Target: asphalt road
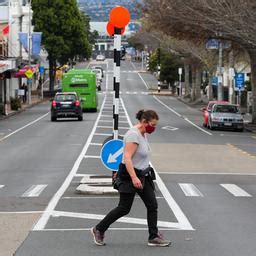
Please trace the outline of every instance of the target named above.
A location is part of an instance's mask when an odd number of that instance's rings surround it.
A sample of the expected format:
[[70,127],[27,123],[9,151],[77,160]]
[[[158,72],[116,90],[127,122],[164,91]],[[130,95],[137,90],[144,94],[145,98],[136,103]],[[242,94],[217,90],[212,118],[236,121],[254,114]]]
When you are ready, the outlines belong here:
[[1,233],[11,235],[0,237],[2,242],[0,255],[9,255],[18,248],[15,254],[19,256],[83,255],[136,255],[140,254],[151,255],[240,256],[255,255],[256,205],[256,140],[251,132],[210,131],[202,127],[202,118],[200,112],[169,96],[149,95],[149,90],[157,86],[153,77],[146,73],[138,73],[141,65],[127,61],[121,63],[121,95],[119,132],[122,136],[135,121],[135,114],[140,109],[153,109],[158,112],[160,119],[157,131],[149,137],[152,153],[152,163],[158,173],[156,182],[157,188],[156,193],[159,205],[159,229],[174,243],[170,248],[148,248],[146,244],[147,238],[146,211],[140,199],[136,197],[132,210],[127,218],[113,224],[106,234],[107,247],[98,247],[93,244],[89,229],[93,226],[112,208],[118,203],[117,195],[79,195],[75,191],[82,177],[87,174],[111,174],[103,165],[99,157],[102,143],[112,132],[112,115],[113,62],[108,60],[101,64],[106,71],[102,87],[102,91],[98,93],[99,99],[98,113],[84,113],[84,121],[65,120],[56,122],[50,122],[49,109],[51,103],[44,103],[15,116],[0,122],[0,207]]

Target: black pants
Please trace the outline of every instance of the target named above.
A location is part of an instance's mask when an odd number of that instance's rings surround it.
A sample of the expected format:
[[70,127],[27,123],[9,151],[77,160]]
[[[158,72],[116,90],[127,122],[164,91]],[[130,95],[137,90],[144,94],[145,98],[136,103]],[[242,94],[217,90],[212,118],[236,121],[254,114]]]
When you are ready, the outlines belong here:
[[[150,178],[146,177],[144,186],[143,190],[137,192],[141,198],[145,205],[147,209],[147,218],[149,235],[149,239],[153,239],[157,236],[158,232],[157,224],[158,206],[153,186],[152,185],[152,181],[149,181]],[[101,232],[105,232],[109,227],[113,223],[118,219],[129,213],[134,200],[135,194],[137,193],[120,193],[120,198],[118,206],[108,213],[105,217],[95,228]]]

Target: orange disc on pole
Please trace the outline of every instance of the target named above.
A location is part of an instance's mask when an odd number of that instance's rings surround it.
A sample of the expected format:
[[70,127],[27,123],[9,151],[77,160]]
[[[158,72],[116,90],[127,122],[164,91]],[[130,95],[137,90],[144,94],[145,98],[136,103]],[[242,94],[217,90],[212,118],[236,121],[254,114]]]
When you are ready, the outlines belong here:
[[[114,26],[113,27],[112,23],[108,22],[106,28],[107,31],[110,36],[113,36],[115,31]],[[125,28],[122,28],[121,30],[121,34],[123,34],[125,32]]]
[[119,28],[123,28],[129,23],[130,19],[130,15],[129,10],[121,6],[119,6],[114,8],[113,8],[110,13],[110,17],[109,22],[115,27]]

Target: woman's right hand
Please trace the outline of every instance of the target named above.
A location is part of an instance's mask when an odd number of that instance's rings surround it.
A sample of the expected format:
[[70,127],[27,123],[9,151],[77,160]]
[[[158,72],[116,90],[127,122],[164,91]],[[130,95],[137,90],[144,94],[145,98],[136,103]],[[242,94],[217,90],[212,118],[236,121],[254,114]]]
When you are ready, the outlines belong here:
[[132,177],[132,182],[134,187],[138,189],[143,189],[142,184],[139,178],[137,176],[133,178]]

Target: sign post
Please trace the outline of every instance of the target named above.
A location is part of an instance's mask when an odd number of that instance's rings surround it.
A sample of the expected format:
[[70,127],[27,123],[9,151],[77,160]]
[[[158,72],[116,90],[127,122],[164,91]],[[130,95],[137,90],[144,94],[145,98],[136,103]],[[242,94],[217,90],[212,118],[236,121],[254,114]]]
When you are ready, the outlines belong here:
[[178,96],[180,96],[181,98],[182,94],[182,87],[181,80],[182,72],[182,68],[180,68],[178,69],[179,79],[179,92]]
[[235,78],[235,91],[239,92],[237,94],[237,103],[240,107],[241,101],[241,91],[245,90],[244,89],[245,81],[245,74],[243,73],[236,73]]

